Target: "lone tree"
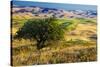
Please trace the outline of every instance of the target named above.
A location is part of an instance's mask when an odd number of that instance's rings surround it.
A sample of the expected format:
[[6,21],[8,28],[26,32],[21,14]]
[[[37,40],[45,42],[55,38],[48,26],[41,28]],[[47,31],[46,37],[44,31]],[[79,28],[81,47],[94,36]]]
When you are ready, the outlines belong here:
[[34,38],[37,42],[37,49],[40,49],[44,47],[46,45],[44,45],[46,41],[53,40],[59,40],[63,38],[64,38],[65,29],[66,30],[70,30],[74,29],[76,24],[71,22],[65,22],[59,23],[59,21],[61,21],[56,18],[43,18],[41,19],[31,19],[26,22],[23,26],[23,27],[18,30],[16,36],[16,37],[29,39],[33,39]]

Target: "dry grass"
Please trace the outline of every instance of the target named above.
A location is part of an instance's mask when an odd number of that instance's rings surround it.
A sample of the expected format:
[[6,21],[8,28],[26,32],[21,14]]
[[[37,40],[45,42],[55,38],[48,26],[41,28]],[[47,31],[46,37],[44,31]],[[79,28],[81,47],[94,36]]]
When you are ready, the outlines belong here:
[[[63,63],[67,63],[80,62],[95,61],[96,61],[97,54],[96,53],[96,45],[95,45],[96,43],[91,42],[90,44],[90,42],[83,44],[79,44],[81,45],[75,44],[75,45],[68,42],[65,43],[67,44],[59,43],[59,47],[56,43],[55,41],[55,44],[50,45],[52,46],[48,46],[40,50],[40,51],[36,49],[36,46],[32,45],[27,45],[18,47],[14,47],[12,48],[13,50],[13,57],[12,55],[13,61],[13,65],[32,65],[37,64],[35,65],[40,64],[50,64]],[[52,45],[56,45],[54,46]]]

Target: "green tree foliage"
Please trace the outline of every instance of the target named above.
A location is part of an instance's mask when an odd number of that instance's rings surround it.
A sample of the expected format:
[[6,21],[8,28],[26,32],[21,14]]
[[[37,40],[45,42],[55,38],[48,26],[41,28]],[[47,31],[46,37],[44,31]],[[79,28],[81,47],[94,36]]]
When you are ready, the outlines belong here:
[[41,19],[31,19],[26,22],[23,26],[23,27],[18,30],[17,33],[16,37],[25,38],[32,39],[32,38],[36,39],[37,43],[37,49],[40,49],[44,47],[46,45],[44,45],[46,41],[53,40],[59,40],[64,38],[65,29],[66,30],[70,30],[74,28],[75,26],[74,22],[64,22],[63,20],[62,23],[59,23],[59,20],[61,22],[59,19],[53,18],[43,18]]

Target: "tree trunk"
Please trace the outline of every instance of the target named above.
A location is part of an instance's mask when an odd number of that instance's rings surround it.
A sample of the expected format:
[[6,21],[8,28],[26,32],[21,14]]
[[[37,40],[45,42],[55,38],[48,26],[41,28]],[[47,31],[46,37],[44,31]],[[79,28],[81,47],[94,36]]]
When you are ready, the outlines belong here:
[[44,47],[44,42],[46,41],[37,41],[37,49],[39,50]]

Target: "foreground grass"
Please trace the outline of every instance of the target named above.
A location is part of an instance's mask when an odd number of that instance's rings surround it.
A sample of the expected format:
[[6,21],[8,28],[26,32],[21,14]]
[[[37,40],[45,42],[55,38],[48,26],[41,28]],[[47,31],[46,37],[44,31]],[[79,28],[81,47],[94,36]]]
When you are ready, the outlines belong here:
[[35,44],[30,44],[21,46],[13,47],[12,46],[13,54],[12,58],[13,60],[12,62],[14,66],[19,65],[31,65],[46,64],[50,64],[63,63],[67,63],[80,62],[95,61],[96,61],[96,56],[97,58],[96,54],[97,56],[96,50],[96,46],[95,44],[97,43],[93,42],[88,42],[80,43],[79,41],[79,43],[76,41],[69,41],[65,42],[64,41],[60,42],[51,42],[47,43],[51,46],[48,46],[40,50],[37,50]]

